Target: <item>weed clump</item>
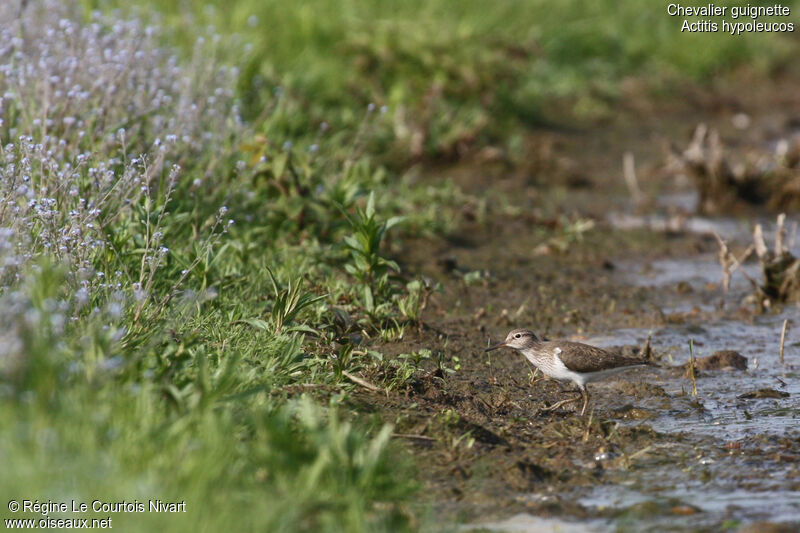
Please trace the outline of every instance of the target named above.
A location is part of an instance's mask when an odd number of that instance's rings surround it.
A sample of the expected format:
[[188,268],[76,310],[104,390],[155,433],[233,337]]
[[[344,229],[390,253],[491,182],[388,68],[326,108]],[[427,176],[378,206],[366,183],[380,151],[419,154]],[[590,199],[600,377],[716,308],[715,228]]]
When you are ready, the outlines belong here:
[[[10,500],[25,494],[63,494],[63,488],[112,500],[185,499],[187,515],[115,520],[132,530],[211,528],[278,530],[405,530],[410,522],[402,503],[413,488],[390,442],[391,426],[342,419],[341,397],[326,392],[343,387],[343,376],[362,359],[327,358],[330,304],[338,300],[378,331],[387,317],[418,316],[420,294],[388,276],[392,265],[379,248],[388,225],[377,218],[377,201],[369,201],[368,218],[383,229],[356,260],[341,239],[355,230],[348,221],[367,189],[384,179],[366,160],[338,146],[335,157],[255,141],[240,119],[235,90],[238,72],[219,61],[215,36],[199,37],[189,58],[163,46],[164,32],[159,26],[83,13],[73,2],[5,2],[0,7],[0,414],[7,423],[0,427],[0,454],[9,460],[0,494]],[[355,264],[353,290],[344,264]],[[363,293],[365,286],[373,291],[370,311]]]
[[775,232],[774,245],[773,251],[768,248],[764,239],[761,225],[756,225],[754,232],[754,250],[762,269],[763,279],[760,289],[763,296],[762,301],[774,301],[779,303],[794,302],[800,301],[800,259],[796,258],[789,250],[790,244],[786,242],[785,214],[778,215]]
[[699,193],[698,212],[706,214],[716,214],[728,212],[742,205],[764,205],[773,209],[787,209],[800,206],[800,140],[796,138],[782,139],[771,154],[762,149],[754,149],[748,152],[742,160],[736,161],[727,153],[718,131],[700,123],[695,130],[691,141],[685,150],[672,149],[668,165],[672,172],[686,174],[693,180]]
[[793,246],[796,230],[796,225],[787,241],[787,232],[785,226],[785,214],[778,215],[775,229],[774,246],[772,250],[768,248],[761,224],[756,224],[753,233],[753,244],[748,247],[740,257],[736,258],[722,238],[716,235],[720,248],[719,257],[723,272],[723,286],[727,292],[731,275],[748,257],[755,254],[761,266],[762,279],[760,283],[749,276],[742,270],[742,274],[747,278],[754,290],[753,296],[758,311],[763,312],[774,304],[800,302],[800,260],[791,253],[789,249]]

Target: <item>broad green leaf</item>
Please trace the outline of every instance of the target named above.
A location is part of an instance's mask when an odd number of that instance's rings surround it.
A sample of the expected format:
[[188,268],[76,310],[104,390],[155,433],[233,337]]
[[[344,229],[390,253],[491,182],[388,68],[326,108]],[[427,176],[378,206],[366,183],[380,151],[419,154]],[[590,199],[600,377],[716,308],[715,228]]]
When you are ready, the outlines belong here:
[[366,217],[370,219],[374,217],[375,211],[375,206],[374,191],[372,191],[369,196],[366,209]]
[[403,216],[394,216],[387,220],[385,224],[385,229],[387,230],[403,222],[404,222],[407,217]]
[[268,331],[273,330],[269,323],[261,319],[253,318],[248,318],[246,319],[242,319],[235,322],[236,323],[242,323],[247,324],[257,329]]

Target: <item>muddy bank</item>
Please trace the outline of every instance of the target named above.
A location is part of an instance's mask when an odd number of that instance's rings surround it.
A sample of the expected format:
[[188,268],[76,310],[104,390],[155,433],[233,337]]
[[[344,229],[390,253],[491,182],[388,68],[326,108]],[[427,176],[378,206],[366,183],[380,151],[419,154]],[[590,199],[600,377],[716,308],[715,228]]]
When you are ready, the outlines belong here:
[[[759,353],[746,345],[749,338],[770,340],[777,347],[781,315],[762,326],[751,308],[737,305],[746,295],[747,283],[733,283],[733,293],[723,294],[720,270],[689,284],[716,249],[713,239],[692,233],[669,235],[635,231],[601,232],[563,254],[534,254],[536,240],[512,221],[485,231],[471,230],[458,247],[443,245],[416,267],[443,284],[443,291],[432,296],[423,327],[407,334],[402,343],[383,346],[385,353],[396,354],[428,349],[441,350],[449,367],[460,366],[455,373],[437,374],[433,365],[418,373],[418,380],[405,391],[368,399],[398,425],[396,430],[426,465],[423,478],[442,509],[468,521],[506,518],[520,512],[610,525],[622,520],[642,526],[655,524],[675,526],[675,530],[701,525],[716,527],[732,517],[741,522],[763,518],[769,497],[752,513],[729,511],[723,499],[711,513],[691,508],[692,494],[682,495],[683,486],[698,489],[713,481],[709,493],[722,495],[743,484],[761,490],[777,471],[796,476],[800,441],[796,434],[765,455],[764,442],[792,429],[798,416],[796,398],[800,390],[792,389],[787,404],[747,405],[735,397],[739,391],[777,385],[774,364],[769,374],[748,373],[738,378],[722,367],[701,363],[697,376],[699,393],[695,399],[683,364],[688,356],[688,340],[692,338],[698,359],[732,347],[748,354],[757,365]],[[485,354],[483,348],[517,326],[536,327],[546,336],[581,340],[636,352],[652,331],[654,348],[664,369],[630,371],[624,379],[591,385],[593,415],[579,418],[571,405],[550,413],[542,409],[569,395],[554,381],[536,381],[526,361],[514,352]],[[648,266],[677,256],[684,275],[666,279],[650,275]],[[461,270],[482,272],[480,280],[467,283]],[[748,432],[746,417],[766,419]],[[790,498],[784,518],[797,520]],[[623,265],[636,261],[640,270],[631,273]],[[731,467],[741,474],[739,479],[724,475]],[[785,409],[777,422],[768,411]],[[646,476],[632,490],[628,482]],[[446,263],[436,258],[446,253],[451,260]],[[793,490],[793,480],[779,490]],[[753,495],[746,491],[739,498],[745,501]],[[727,357],[741,368],[741,359]]]
[[[364,390],[356,396],[359,407],[395,424],[396,437],[418,459],[420,480],[443,518],[502,526],[513,516],[557,519],[599,530],[730,530],[762,519],[800,525],[800,447],[797,345],[787,344],[788,365],[777,360],[781,321],[796,322],[796,308],[780,308],[759,316],[748,297],[749,283],[736,277],[726,293],[717,259],[718,243],[711,231],[641,226],[625,230],[609,221],[609,212],[637,213],[621,175],[621,153],[635,149],[643,190],[682,195],[693,193],[689,184],[663,183],[662,152],[653,148],[655,138],[671,135],[686,125],[675,119],[698,110],[678,107],[680,112],[643,137],[642,128],[654,128],[654,115],[636,123],[632,110],[624,111],[616,123],[596,131],[538,133],[535,142],[550,143],[551,159],[511,170],[493,160],[482,166],[447,171],[461,186],[490,198],[488,212],[476,217],[474,206],[465,206],[458,231],[444,239],[396,243],[394,252],[404,271],[423,276],[441,288],[430,297],[420,326],[407,329],[400,341],[372,344],[388,357],[430,351],[403,386],[382,394]],[[518,353],[482,351],[514,327],[530,327],[546,337],[571,339],[636,352],[649,336],[661,369],[628,371],[623,378],[591,385],[590,416],[577,416],[574,404],[549,412],[543,409],[575,393],[552,381],[541,379]],[[721,350],[740,351],[745,361],[728,355],[736,372],[706,363],[699,365],[693,385],[686,373],[690,339],[697,360]],[[729,120],[734,111],[744,112],[740,101],[729,106],[702,108],[709,122]],[[675,203],[653,203],[649,214],[674,215]],[[748,220],[725,220],[735,237]],[[388,376],[366,373],[363,377],[373,383],[385,383]],[[759,121],[764,109],[746,110]],[[774,389],[774,396],[756,393]]]

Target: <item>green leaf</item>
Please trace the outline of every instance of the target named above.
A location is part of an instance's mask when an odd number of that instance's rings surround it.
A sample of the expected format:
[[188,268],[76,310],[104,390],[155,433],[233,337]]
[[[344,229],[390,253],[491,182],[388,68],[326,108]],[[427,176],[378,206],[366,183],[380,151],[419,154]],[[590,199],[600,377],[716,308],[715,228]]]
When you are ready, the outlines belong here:
[[388,267],[394,270],[399,272],[400,271],[400,267],[399,266],[395,261],[391,260],[385,260],[384,258],[384,264]]
[[274,295],[277,297],[280,291],[279,291],[276,280],[272,271],[269,267],[265,267],[269,275],[270,280],[272,284]]
[[403,222],[404,222],[407,217],[403,216],[394,216],[387,220],[385,224],[385,230],[387,230]]
[[280,179],[284,172],[289,158],[289,153],[282,153],[274,158],[272,168],[273,175],[275,179]]
[[351,236],[345,236],[344,241],[346,245],[354,250],[361,250],[362,248],[361,244],[355,237]]
[[243,323],[251,326],[257,329],[267,331],[271,331],[271,327],[269,323],[261,319],[253,318],[246,318],[248,319],[243,319],[235,321],[234,323]]
[[369,286],[364,286],[364,306],[367,311],[370,311],[374,310],[374,301],[372,291]]
[[319,332],[315,329],[309,326],[305,325],[297,325],[284,328],[283,332],[299,332],[308,333],[314,335],[319,335]]
[[372,191],[369,196],[365,213],[366,217],[370,219],[374,217],[375,213],[375,206],[374,191]]

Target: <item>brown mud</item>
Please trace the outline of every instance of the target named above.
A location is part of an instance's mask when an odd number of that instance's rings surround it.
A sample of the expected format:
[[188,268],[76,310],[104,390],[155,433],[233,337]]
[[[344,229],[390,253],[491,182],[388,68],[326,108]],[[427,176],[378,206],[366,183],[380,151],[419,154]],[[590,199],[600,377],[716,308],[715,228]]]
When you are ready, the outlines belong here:
[[[441,288],[430,296],[419,327],[408,327],[398,341],[370,345],[389,357],[432,350],[407,382],[384,394],[362,389],[355,396],[356,406],[394,424],[396,437],[415,456],[424,490],[441,518],[483,524],[523,513],[578,522],[605,530],[731,530],[761,519],[800,525],[800,443],[797,396],[746,400],[725,393],[781,387],[769,374],[747,384],[751,373],[699,370],[696,377],[700,395],[693,398],[684,363],[689,360],[688,339],[695,338],[694,349],[706,356],[718,350],[737,350],[750,358],[748,343],[708,328],[710,323],[736,328],[760,323],[744,291],[722,294],[722,276],[691,284],[678,265],[675,280],[661,284],[649,282],[648,273],[662,262],[714,258],[719,246],[711,233],[616,228],[608,222],[608,212],[658,211],[658,196],[692,191],[664,171],[664,144],[674,140],[686,141],[700,120],[752,142],[769,142],[800,118],[797,77],[784,74],[766,84],[742,74],[729,83],[701,90],[690,86],[669,97],[632,93],[620,103],[617,116],[605,122],[531,134],[529,163],[512,167],[493,151],[457,168],[432,170],[430,180],[446,176],[486,203],[463,206],[457,232],[444,238],[394,242],[393,252],[405,272],[424,277]],[[485,347],[516,327],[528,327],[547,337],[594,342],[601,339],[635,353],[651,331],[658,333],[651,344],[664,369],[630,371],[619,378],[591,385],[590,415],[578,416],[579,402],[549,412],[542,409],[575,393],[568,386],[537,378],[524,358],[510,351],[483,352]],[[716,404],[736,405],[735,418],[757,416],[752,402],[791,402],[764,407],[786,410],[777,430],[739,431],[728,427]],[[638,179],[649,203],[634,205],[622,176],[623,153],[635,153]],[[703,492],[744,494],[741,500],[704,505]],[[730,124],[734,115],[748,115],[753,126],[738,134]],[[386,383],[391,376],[366,373],[361,376],[371,383]],[[767,513],[772,498],[783,501],[782,513]],[[797,382],[797,372],[784,369],[784,381]],[[748,510],[746,502],[761,497],[766,501]],[[725,432],[703,429],[721,423]],[[752,209],[736,215],[759,216]]]

